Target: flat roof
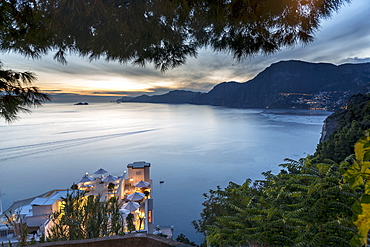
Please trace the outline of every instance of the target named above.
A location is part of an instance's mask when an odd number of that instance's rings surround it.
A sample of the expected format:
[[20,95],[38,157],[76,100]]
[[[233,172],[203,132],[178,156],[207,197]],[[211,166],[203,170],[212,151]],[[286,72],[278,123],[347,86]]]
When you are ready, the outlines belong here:
[[150,163],[144,162],[145,161],[141,161],[139,162],[134,162],[127,165],[127,168],[132,168],[134,169],[139,168],[150,167]]
[[55,202],[52,200],[48,200],[51,198],[35,198],[31,203],[30,205],[38,205],[36,206],[43,205],[51,205]]
[[22,215],[29,216],[33,215],[32,214],[32,206],[30,205],[26,205],[21,207],[20,207],[18,212]]
[[55,203],[55,201],[59,200],[63,197],[66,197],[69,192],[71,194],[75,192],[72,190],[54,190],[45,197],[37,197],[29,204],[31,205],[40,206],[47,205],[51,205]]

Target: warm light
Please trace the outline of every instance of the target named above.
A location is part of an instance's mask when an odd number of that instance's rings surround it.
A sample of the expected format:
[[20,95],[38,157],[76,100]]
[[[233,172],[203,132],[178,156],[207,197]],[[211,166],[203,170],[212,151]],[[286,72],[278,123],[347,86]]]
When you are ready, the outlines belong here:
[[148,211],[148,222],[151,223],[152,221],[152,211]]
[[131,178],[128,180],[131,182],[135,181]]

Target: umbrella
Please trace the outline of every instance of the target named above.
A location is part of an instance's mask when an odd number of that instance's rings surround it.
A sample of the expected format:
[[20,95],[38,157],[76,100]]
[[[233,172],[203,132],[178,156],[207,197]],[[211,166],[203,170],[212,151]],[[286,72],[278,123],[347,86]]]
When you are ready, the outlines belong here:
[[103,182],[112,182],[118,180],[118,177],[110,175],[109,175],[101,180],[105,181]]
[[89,175],[85,175],[76,183],[83,183],[91,181],[91,179],[87,176]]
[[135,192],[127,196],[127,200],[128,199],[131,201],[138,201],[144,198],[145,196],[145,194],[139,192]]
[[102,168],[98,169],[98,170],[93,173],[95,174],[104,174],[109,172],[107,171]]
[[125,203],[122,207],[121,209],[126,209],[130,211],[134,211],[138,209],[140,206],[140,204],[139,203],[130,201],[130,202]]
[[145,181],[141,180],[141,181],[134,184],[135,187],[147,187],[151,184]]

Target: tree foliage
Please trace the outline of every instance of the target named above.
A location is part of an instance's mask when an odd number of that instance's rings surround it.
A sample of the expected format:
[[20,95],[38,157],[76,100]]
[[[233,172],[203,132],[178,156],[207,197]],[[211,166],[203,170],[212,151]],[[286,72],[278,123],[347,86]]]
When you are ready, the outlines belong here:
[[191,242],[184,234],[180,233],[177,237],[176,240],[177,242],[181,242],[186,244],[194,246],[198,246],[195,242]]
[[120,235],[124,234],[124,222],[119,210],[121,206],[117,199],[113,197],[108,200],[102,202],[100,196],[84,196],[84,194],[79,191],[75,191],[68,194],[62,200],[62,207],[57,211],[52,214],[51,219],[53,223],[48,233],[47,241],[52,241],[75,240],[93,238],[116,235]]
[[15,212],[9,212],[8,214],[4,214],[6,221],[6,225],[12,229],[18,242],[17,245],[18,246],[22,247],[28,245],[27,238],[29,233],[29,229],[27,226],[26,222],[24,220],[24,216],[19,212],[21,211],[17,211]]
[[369,180],[370,172],[370,130],[368,130],[365,136],[359,139],[355,146],[355,155],[351,161],[349,166],[349,161],[343,164],[348,167],[345,171],[344,176],[344,181],[349,183],[352,188],[361,191],[362,193],[361,197],[353,204],[352,209],[354,213],[353,218],[354,223],[357,227],[357,235],[353,237],[352,242],[352,246],[367,246],[368,242],[368,235],[370,228],[370,184]]
[[0,118],[4,118],[6,122],[11,122],[17,119],[19,112],[30,112],[30,108],[39,106],[43,103],[50,100],[49,96],[47,94],[40,92],[38,88],[31,85],[36,78],[34,74],[30,72],[18,72],[16,71],[3,69],[1,62],[0,64]]
[[234,58],[239,59],[259,53],[270,54],[283,47],[301,43],[313,42],[313,35],[318,28],[321,19],[327,18],[349,0],[291,0],[287,1],[265,0],[240,0],[224,1],[202,0],[123,0],[96,1],[82,0],[1,0],[0,11],[0,51],[14,51],[32,57],[39,57],[52,50],[56,51],[54,58],[62,63],[66,63],[66,55],[69,51],[91,59],[103,57],[108,60],[115,60],[123,63],[130,62],[141,65],[151,63],[163,71],[183,64],[188,56],[196,56],[197,49],[209,46],[216,51],[228,51]]
[[370,128],[370,94],[359,94],[352,96],[348,103],[348,108],[344,110],[339,110],[327,118],[336,123],[336,131],[325,141],[318,144],[315,154],[315,159],[318,161],[323,161],[326,159],[334,160],[336,162],[340,162],[350,155],[354,153],[354,146],[358,139],[362,137],[364,132],[365,131]]
[[210,190],[209,194],[205,194],[204,208],[200,219],[192,222],[196,229],[205,234],[206,241],[213,246],[244,246],[250,244],[254,244],[266,246],[349,246],[350,239],[355,236],[356,229],[351,220],[352,215],[351,206],[359,197],[359,193],[347,184],[341,185],[339,182],[342,176],[337,163],[313,163],[311,156],[297,161],[286,159],[287,163],[280,165],[284,168],[279,174],[274,175],[270,172],[264,172],[265,179],[254,182],[247,180],[242,186],[231,182],[225,189]]

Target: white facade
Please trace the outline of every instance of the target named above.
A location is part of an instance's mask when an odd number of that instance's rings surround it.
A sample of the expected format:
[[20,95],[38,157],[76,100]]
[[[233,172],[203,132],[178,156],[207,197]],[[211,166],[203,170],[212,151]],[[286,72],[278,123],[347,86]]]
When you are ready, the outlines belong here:
[[[142,162],[134,162],[127,165],[127,172],[125,171],[122,177],[113,177],[117,180],[109,180],[102,175],[93,177],[85,175],[76,186],[81,190],[85,191],[87,195],[100,195],[103,200],[107,200],[111,197],[117,197],[122,204],[129,202],[130,194],[137,193],[144,194],[144,197],[134,201],[140,206],[137,209],[127,213],[132,213],[135,217],[135,221],[136,230],[144,232],[153,233],[154,228],[153,217],[153,200],[151,196],[152,189],[150,175],[150,163]],[[62,204],[62,197],[66,197],[67,193],[71,193],[71,190],[53,190],[46,193],[42,196],[14,202],[10,208],[13,213],[21,214],[23,220],[32,231],[36,229],[39,236],[43,233],[47,237],[47,231],[51,226],[50,215],[61,208]],[[5,218],[2,220],[0,217],[0,243],[3,241],[8,242],[9,238],[12,234],[12,229],[10,229],[4,224]],[[139,217],[144,219],[143,223],[139,223]],[[9,214],[10,210],[4,212]],[[141,182],[139,187],[138,182]]]

